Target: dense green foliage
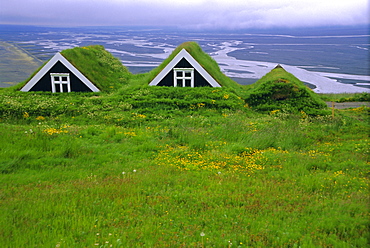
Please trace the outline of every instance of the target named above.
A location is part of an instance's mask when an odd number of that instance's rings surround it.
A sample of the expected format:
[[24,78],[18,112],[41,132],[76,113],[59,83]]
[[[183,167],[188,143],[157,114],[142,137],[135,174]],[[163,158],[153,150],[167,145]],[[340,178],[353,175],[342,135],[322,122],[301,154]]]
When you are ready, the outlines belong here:
[[368,108],[336,110],[335,118],[324,116],[293,115],[283,111],[273,111],[268,114],[260,114],[247,107],[242,99],[226,88],[217,89],[209,88],[192,89],[161,87],[127,87],[115,93],[65,94],[11,92],[0,92],[0,183],[0,242],[3,247],[300,247],[366,247],[369,233],[368,224],[369,179],[368,172],[369,139]]
[[245,99],[249,106],[257,110],[262,111],[284,110],[292,113],[304,112],[310,115],[322,115],[327,114],[327,106],[324,101],[320,99],[320,97],[308,88],[299,80],[293,75],[287,72],[280,66],[274,69],[256,82],[255,84],[251,85],[249,90]]

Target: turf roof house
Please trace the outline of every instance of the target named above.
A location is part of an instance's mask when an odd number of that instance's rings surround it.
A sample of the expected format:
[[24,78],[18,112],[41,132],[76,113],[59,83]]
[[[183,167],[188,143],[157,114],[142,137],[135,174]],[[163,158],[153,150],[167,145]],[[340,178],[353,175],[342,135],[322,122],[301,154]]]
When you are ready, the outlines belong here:
[[26,92],[29,91],[50,91],[54,93],[57,92],[97,92],[100,90],[74,66],[60,53],[57,53],[41,68],[21,90]]
[[189,52],[195,51],[192,53],[198,53],[199,56],[204,56],[205,55],[199,46],[199,45],[194,42],[186,42],[178,47],[171,55],[166,61],[164,61],[160,67],[165,67],[160,71],[156,75],[149,84],[151,86],[162,86],[185,87],[201,87],[205,86],[216,87],[221,87],[221,84],[215,80],[215,79],[209,72],[210,70],[207,71]]
[[20,91],[37,91],[60,92],[87,92],[110,91],[127,83],[131,74],[126,67],[122,65],[121,61],[110,53],[101,45],[94,45],[85,47],[78,47],[64,50],[53,57],[35,73],[25,84]]

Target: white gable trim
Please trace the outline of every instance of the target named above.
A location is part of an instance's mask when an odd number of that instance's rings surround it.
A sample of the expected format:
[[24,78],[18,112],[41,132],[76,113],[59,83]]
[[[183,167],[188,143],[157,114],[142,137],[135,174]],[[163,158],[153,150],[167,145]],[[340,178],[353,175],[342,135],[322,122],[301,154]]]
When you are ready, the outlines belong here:
[[198,62],[184,49],[182,49],[173,59],[149,84],[151,86],[155,86],[162,81],[162,80],[176,65],[182,58],[184,58],[192,65],[194,69],[198,71],[204,78],[212,87],[221,87],[221,85],[215,81],[215,80]]
[[99,92],[100,90],[89,80],[79,71],[63,56],[58,52],[58,53],[54,55],[40,71],[22,88],[21,91],[26,92],[32,89],[32,88],[55,64],[59,61],[65,66],[78,78],[89,88],[94,92]]

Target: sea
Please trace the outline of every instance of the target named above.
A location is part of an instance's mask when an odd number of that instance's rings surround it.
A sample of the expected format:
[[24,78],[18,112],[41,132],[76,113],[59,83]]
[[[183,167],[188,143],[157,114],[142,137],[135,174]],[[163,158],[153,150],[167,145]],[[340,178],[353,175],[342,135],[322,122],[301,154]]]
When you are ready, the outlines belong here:
[[369,58],[370,36],[368,26],[343,27],[330,27],[295,29],[261,29],[230,31],[210,31],[188,30],[165,27],[46,27],[32,26],[0,25],[0,87],[7,87],[27,79],[34,71],[57,52],[79,46],[102,45],[125,65],[133,73],[146,73],[161,64],[177,46],[186,41],[195,41],[217,62],[224,73],[240,84],[252,84],[279,64],[302,81],[317,93],[345,93],[370,92],[370,69]]

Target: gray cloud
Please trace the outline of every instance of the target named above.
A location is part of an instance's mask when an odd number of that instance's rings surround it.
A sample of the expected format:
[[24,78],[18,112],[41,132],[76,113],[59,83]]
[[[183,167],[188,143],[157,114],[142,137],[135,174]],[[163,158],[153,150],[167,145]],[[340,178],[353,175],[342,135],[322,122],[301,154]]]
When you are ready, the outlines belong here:
[[187,28],[228,29],[253,28],[284,27],[298,27],[317,26],[369,24],[368,5],[367,0],[337,0],[333,1],[327,0],[282,0],[278,1],[266,0],[231,0],[227,2],[218,0],[189,0],[184,3],[171,0],[138,0],[134,1],[124,0],[61,0],[57,1],[37,0],[0,0],[0,23],[68,26],[101,25],[137,25],[178,26]]

